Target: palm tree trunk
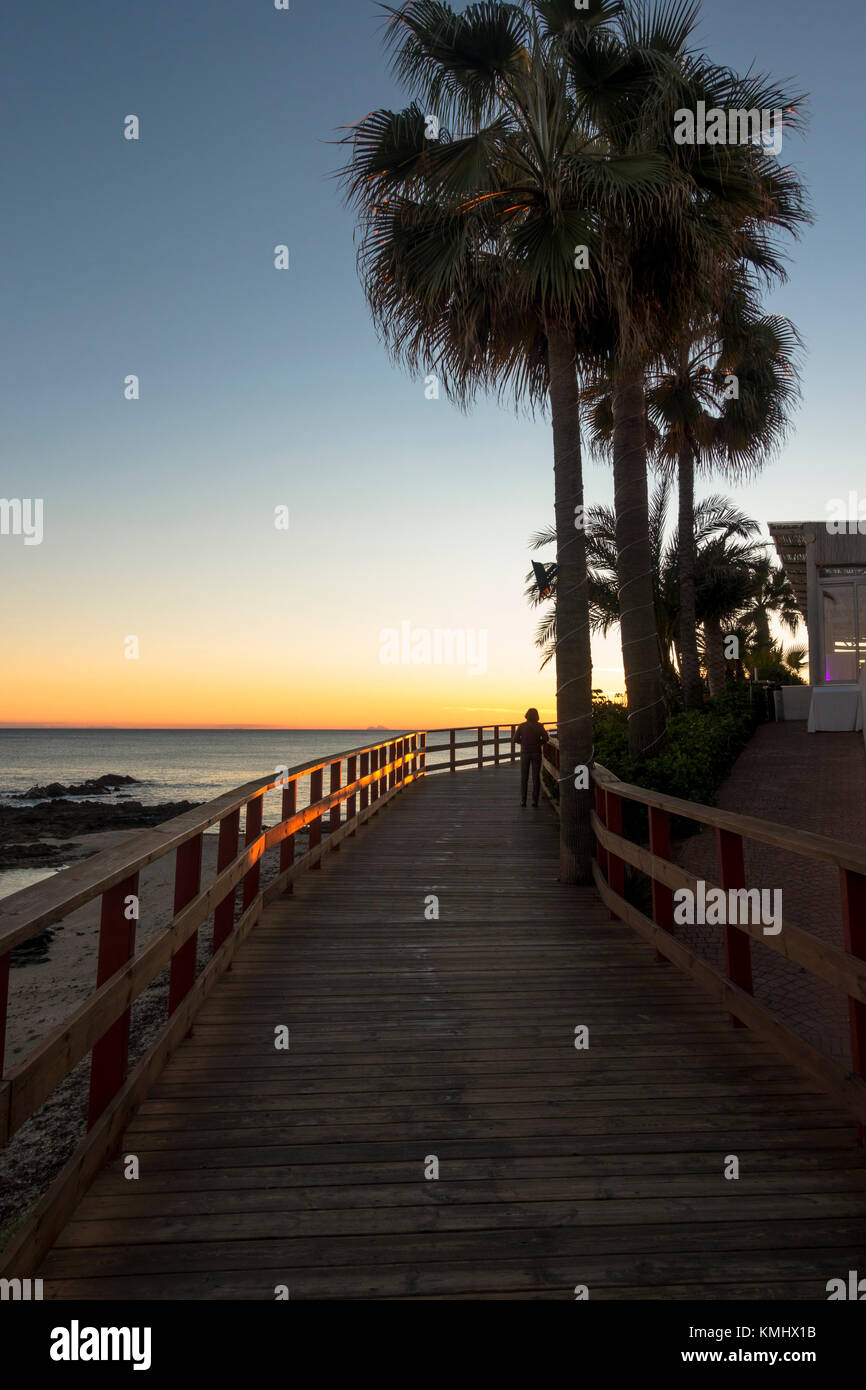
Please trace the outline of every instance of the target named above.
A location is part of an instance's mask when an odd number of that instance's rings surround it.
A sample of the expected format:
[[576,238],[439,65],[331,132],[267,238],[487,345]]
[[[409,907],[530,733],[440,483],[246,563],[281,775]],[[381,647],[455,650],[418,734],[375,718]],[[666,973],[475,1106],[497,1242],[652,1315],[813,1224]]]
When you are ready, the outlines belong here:
[[549,378],[554,447],[555,513],[557,540],[556,666],[557,684],[557,719],[560,754],[560,881],[571,883],[591,883],[593,838],[590,821],[592,790],[575,787],[576,769],[592,767],[592,674],[585,534],[583,526],[576,525],[576,509],[584,504],[578,387],[573,336],[561,324],[547,324]]
[[665,735],[665,712],[654,604],[646,457],[646,427],[643,372],[640,367],[626,371],[615,385],[613,395],[613,439],[617,558],[623,660],[629,711],[629,751],[637,757],[655,752]]
[[691,443],[685,440],[680,448],[678,462],[680,634],[681,680],[685,710],[700,709],[703,705],[703,687],[701,681],[697,637],[695,578],[695,477],[694,454]]
[[711,697],[716,697],[724,693],[726,686],[726,664],[724,652],[724,640],[720,620],[715,619],[704,619],[703,625],[705,640],[705,656]]

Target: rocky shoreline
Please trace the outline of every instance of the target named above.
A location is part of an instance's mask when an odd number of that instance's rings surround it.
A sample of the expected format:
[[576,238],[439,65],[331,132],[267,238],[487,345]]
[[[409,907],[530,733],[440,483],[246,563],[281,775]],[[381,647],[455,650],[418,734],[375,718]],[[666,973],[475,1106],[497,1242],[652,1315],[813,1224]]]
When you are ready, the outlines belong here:
[[[0,870],[21,867],[50,867],[69,862],[83,847],[74,843],[75,837],[105,833],[110,831],[149,828],[180,815],[201,804],[187,800],[146,806],[136,799],[126,799],[114,803],[88,800],[72,801],[65,798],[78,793],[77,789],[67,788],[62,794],[29,806],[0,805]],[[130,785],[135,779],[94,779],[104,785],[105,791],[119,784]],[[25,799],[31,793],[25,793],[17,799]],[[63,784],[52,784],[51,790]]]

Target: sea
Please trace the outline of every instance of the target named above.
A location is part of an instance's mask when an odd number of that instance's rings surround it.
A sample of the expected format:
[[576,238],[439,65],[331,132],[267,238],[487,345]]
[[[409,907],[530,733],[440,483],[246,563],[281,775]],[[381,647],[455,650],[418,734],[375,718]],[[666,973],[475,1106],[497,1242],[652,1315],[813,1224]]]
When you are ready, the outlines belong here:
[[[186,730],[70,729],[0,729],[0,820],[4,803],[21,806],[35,803],[11,798],[32,788],[58,782],[68,786],[107,774],[136,777],[138,784],[123,789],[124,799],[136,799],[146,805],[185,800],[203,802],[281,767],[292,767],[318,757],[381,741],[403,730]],[[0,898],[50,876],[57,869],[15,868],[0,871]],[[299,785],[299,804],[306,804],[306,785]],[[106,802],[119,799],[108,795]]]

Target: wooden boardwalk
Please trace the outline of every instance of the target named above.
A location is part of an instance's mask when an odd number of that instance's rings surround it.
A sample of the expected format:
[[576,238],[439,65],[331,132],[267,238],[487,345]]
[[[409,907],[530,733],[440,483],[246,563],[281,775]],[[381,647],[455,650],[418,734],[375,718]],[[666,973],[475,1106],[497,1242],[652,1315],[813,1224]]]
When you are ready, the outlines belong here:
[[[557,884],[557,829],[550,809],[519,809],[515,765],[423,778],[264,913],[127,1131],[122,1153],[139,1157],[140,1177],[127,1181],[120,1159],[100,1174],[39,1270],[48,1299],[273,1299],[279,1285],[298,1298],[574,1297],[578,1285],[592,1298],[826,1298],[826,1282],[866,1266],[866,1166],[851,1119],[718,1009],[602,907],[595,892]],[[290,1028],[290,1050],[275,1050],[275,1028]],[[723,1176],[729,1155],[739,1158],[739,1180]],[[589,1049],[574,1047],[577,1027],[589,1028]]]

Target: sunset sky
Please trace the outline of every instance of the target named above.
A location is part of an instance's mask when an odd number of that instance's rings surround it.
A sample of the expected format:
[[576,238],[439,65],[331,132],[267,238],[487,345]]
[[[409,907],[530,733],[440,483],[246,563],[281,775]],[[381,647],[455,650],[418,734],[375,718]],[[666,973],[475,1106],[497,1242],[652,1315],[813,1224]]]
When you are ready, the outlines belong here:
[[[539,674],[533,638],[537,617],[522,598],[530,534],[553,519],[551,428],[486,400],[465,416],[389,362],[372,329],[355,270],[352,221],[331,175],[344,154],[329,141],[373,107],[405,104],[386,71],[379,11],[366,0],[293,0],[287,13],[262,0],[60,4],[55,1],[7,13],[2,76],[14,138],[2,153],[6,287],[0,383],[3,398],[1,496],[44,500],[44,541],[0,535],[0,723],[156,726],[419,727],[513,720],[532,702],[549,719],[554,713],[553,670]],[[832,6],[833,44],[821,42],[822,13],[803,0],[732,0],[724,6],[705,4],[701,36],[717,62],[762,68],[811,93],[811,128],[785,154],[805,175],[819,221],[791,251],[791,280],[770,305],[794,320],[807,340],[806,399],[793,440],[763,478],[732,495],[759,520],[820,518],[864,476],[857,418],[861,395],[863,181],[852,152],[860,127],[864,10],[851,0]],[[381,663],[381,633],[404,624],[486,636],[485,668]],[[623,689],[615,637],[595,645],[596,686]],[[612,501],[610,470],[587,461],[587,502]],[[123,139],[124,117],[140,116],[141,140]],[[124,378],[140,377],[141,399],[124,400]],[[274,246],[290,247],[290,269],[274,269]],[[289,508],[288,531],[274,525],[279,506]],[[124,655],[130,636],[139,640],[137,660]]]

